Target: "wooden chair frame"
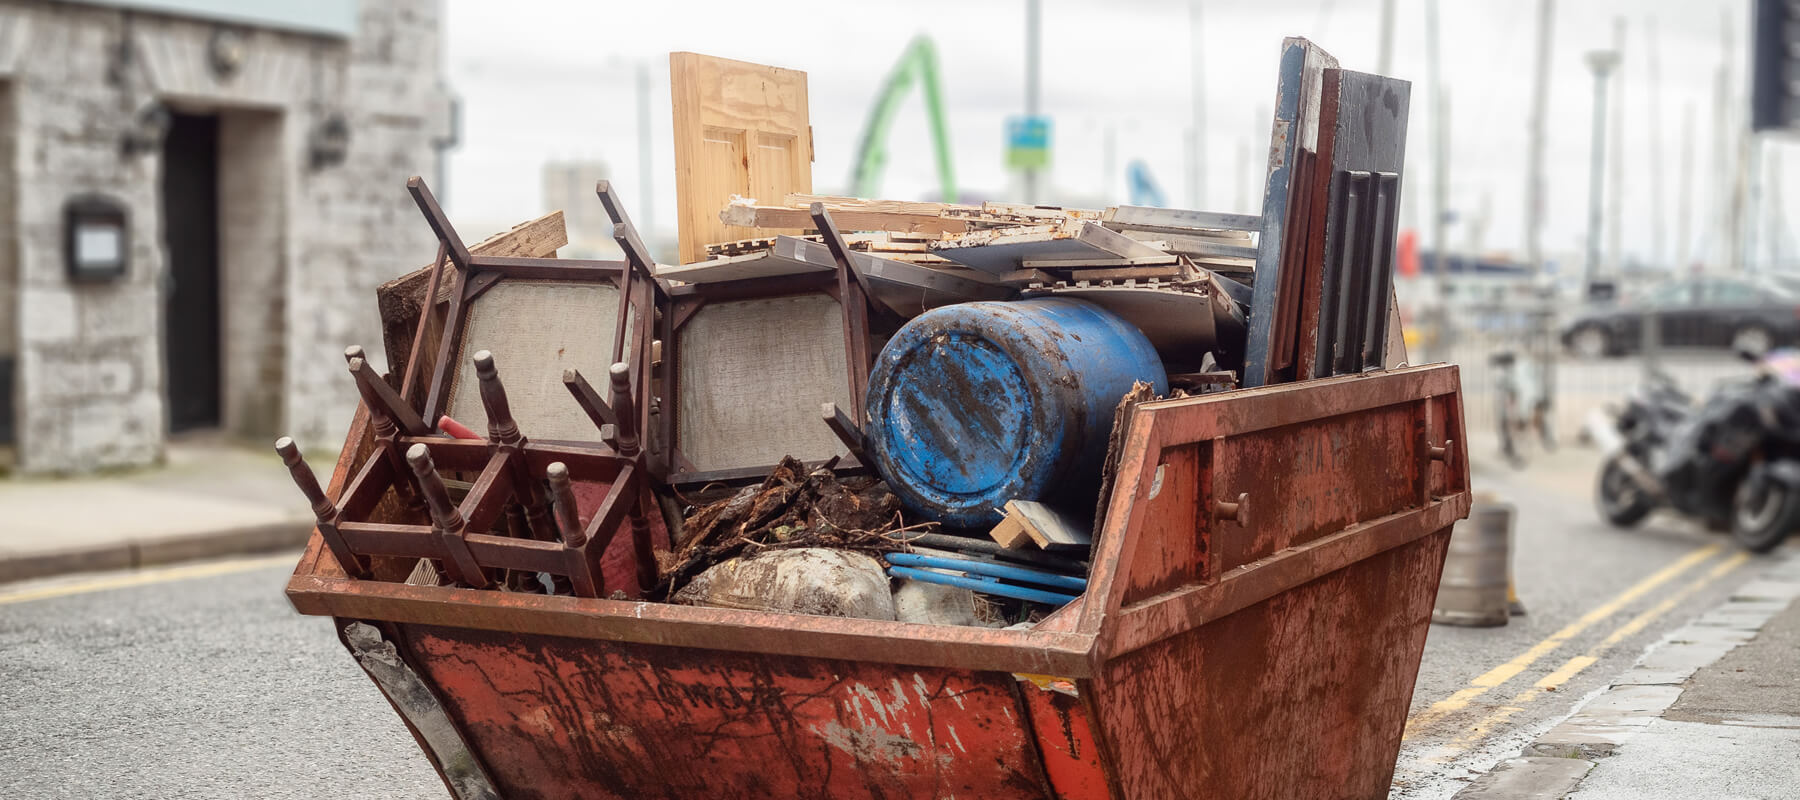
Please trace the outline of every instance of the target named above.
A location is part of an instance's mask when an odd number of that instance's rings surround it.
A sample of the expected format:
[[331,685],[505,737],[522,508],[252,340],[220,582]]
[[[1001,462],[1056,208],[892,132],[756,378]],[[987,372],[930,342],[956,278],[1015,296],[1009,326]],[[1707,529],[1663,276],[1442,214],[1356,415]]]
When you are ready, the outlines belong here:
[[[453,583],[478,589],[493,588],[505,574],[532,575],[542,572],[566,579],[566,587],[583,598],[608,596],[600,560],[628,518],[636,570],[636,595],[650,590],[658,579],[648,515],[659,511],[651,490],[628,389],[629,367],[621,362],[611,370],[612,385],[621,399],[614,448],[533,443],[522,434],[513,418],[492,357],[476,356],[482,399],[490,417],[489,440],[462,440],[406,433],[375,437],[374,449],[334,504],[329,501],[290,439],[276,443],[297,484],[312,504],[321,538],[350,577],[369,578],[371,556],[430,558]],[[606,482],[608,490],[586,526],[579,526],[573,483]],[[396,515],[377,512],[391,491],[403,502],[426,509],[427,524],[380,522]],[[478,475],[461,504],[452,506],[439,469]],[[504,513],[512,536],[489,533]],[[390,412],[370,406],[371,418]],[[587,387],[578,373],[573,383]],[[401,515],[418,520],[417,512]]]
[[868,378],[875,354],[869,348],[869,316],[877,311],[858,271],[852,264],[849,247],[821,203],[812,204],[812,217],[838,265],[833,271],[773,276],[670,287],[669,304],[660,326],[660,339],[664,342],[658,436],[665,444],[669,468],[664,479],[675,485],[692,485],[719,482],[740,482],[765,477],[775,465],[749,465],[701,472],[683,455],[678,437],[680,337],[684,326],[708,303],[814,294],[824,294],[837,300],[842,310],[842,323],[851,407],[848,411],[848,430],[838,413],[822,421],[847,445],[854,459],[861,448],[859,430],[866,422],[864,405]]
[[[420,415],[429,429],[412,433],[429,433],[446,409],[457,367],[456,360],[472,305],[487,291],[505,279],[564,281],[615,286],[620,292],[610,364],[628,361],[625,342],[633,341],[629,390],[638,416],[637,430],[650,430],[651,403],[647,402],[653,378],[652,350],[658,312],[669,305],[668,288],[654,276],[654,264],[609,182],[600,180],[595,191],[615,223],[614,236],[627,256],[623,261],[485,256],[471,254],[422,179],[413,177],[407,188],[440,242],[440,252],[427,297],[434,297],[446,260],[452,267],[453,289]],[[422,360],[416,356],[424,342],[415,338],[414,357],[408,361],[402,382],[401,397],[414,397]],[[652,439],[647,446],[650,465],[662,464],[660,443]],[[605,405],[609,408],[620,400],[612,396]]]

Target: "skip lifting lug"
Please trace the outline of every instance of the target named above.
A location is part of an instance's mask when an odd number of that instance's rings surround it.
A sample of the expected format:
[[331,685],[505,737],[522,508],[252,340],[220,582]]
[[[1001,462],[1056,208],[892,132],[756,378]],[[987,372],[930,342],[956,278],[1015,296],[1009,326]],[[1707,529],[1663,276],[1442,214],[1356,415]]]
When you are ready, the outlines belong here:
[[1215,500],[1213,504],[1213,515],[1215,519],[1228,519],[1236,522],[1239,527],[1248,527],[1249,523],[1248,493],[1239,493],[1235,501]]

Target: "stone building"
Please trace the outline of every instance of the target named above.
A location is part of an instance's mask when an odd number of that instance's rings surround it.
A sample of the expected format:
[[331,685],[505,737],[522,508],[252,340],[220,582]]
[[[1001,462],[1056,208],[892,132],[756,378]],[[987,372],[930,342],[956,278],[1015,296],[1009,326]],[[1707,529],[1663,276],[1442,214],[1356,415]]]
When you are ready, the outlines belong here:
[[355,391],[339,354],[350,343],[381,351],[373,289],[381,282],[432,259],[436,244],[403,188],[408,175],[432,176],[453,135],[454,116],[442,73],[440,0],[309,0],[301,4],[226,0],[89,0],[66,2],[0,0],[0,390],[0,438],[11,439],[17,468],[27,473],[67,473],[156,463],[171,432],[214,429],[255,440],[290,432],[304,444],[335,451],[354,407]]

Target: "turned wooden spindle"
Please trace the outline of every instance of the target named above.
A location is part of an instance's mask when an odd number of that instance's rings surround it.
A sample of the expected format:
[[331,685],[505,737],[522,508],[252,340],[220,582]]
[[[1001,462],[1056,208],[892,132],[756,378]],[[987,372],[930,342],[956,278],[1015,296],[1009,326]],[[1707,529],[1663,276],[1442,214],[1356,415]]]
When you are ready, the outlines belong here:
[[[491,351],[481,350],[473,356],[482,401],[489,419],[489,439],[503,448],[521,448],[527,443],[515,421]],[[521,453],[514,453],[512,465],[515,475],[514,491],[526,517],[526,530],[531,537],[543,541],[553,541],[558,537],[555,524],[551,517],[548,500],[539,481],[531,476]]]
[[293,438],[284,436],[276,440],[275,449],[282,458],[296,484],[308,501],[317,519],[322,522],[330,521],[335,522],[337,512],[333,503],[327,498],[314,473],[304,460]]
[[640,444],[637,411],[631,390],[628,363],[619,362],[612,365],[609,370],[612,399],[611,405],[616,419],[616,432],[617,450],[620,456],[630,459],[639,456]]
[[422,490],[431,516],[433,527],[443,533],[460,534],[466,523],[459,511],[453,503],[425,444],[413,444],[406,454],[406,458]]
[[391,439],[398,435],[398,427],[389,410],[363,378],[362,371],[366,364],[362,347],[353,345],[345,349],[345,356],[349,371],[356,383],[365,405],[369,412],[374,433],[377,438]]
[[568,547],[578,549],[584,546],[587,540],[585,530],[579,525],[579,517],[569,471],[563,462],[554,462],[547,466],[546,472],[554,504],[555,516],[558,528],[564,542]]
[[275,441],[275,448],[287,467],[293,480],[311,505],[321,536],[344,571],[352,577],[365,578],[369,575],[367,561],[350,550],[337,528],[339,517],[337,508],[329,499],[291,437],[284,436]]
[[496,443],[506,445],[518,444],[522,436],[512,415],[504,387],[499,378],[491,351],[481,350],[474,355],[473,360],[479,384],[480,396],[489,419],[489,438]]
[[392,445],[403,431],[415,433],[422,432],[423,424],[411,408],[400,403],[387,384],[367,364],[362,346],[351,345],[344,353],[348,367],[369,414],[375,438],[390,443],[385,449],[392,469],[399,478],[395,483],[397,493],[408,509],[416,513],[425,511],[425,506],[412,481],[405,480],[406,467],[398,450]]
[[446,553],[443,562],[446,571],[453,581],[480,589],[488,588],[491,584],[486,572],[475,560],[463,536],[466,521],[450,499],[447,489],[437,471],[429,450],[424,443],[416,443],[406,452],[405,457],[426,501],[431,519],[433,532],[438,534]]

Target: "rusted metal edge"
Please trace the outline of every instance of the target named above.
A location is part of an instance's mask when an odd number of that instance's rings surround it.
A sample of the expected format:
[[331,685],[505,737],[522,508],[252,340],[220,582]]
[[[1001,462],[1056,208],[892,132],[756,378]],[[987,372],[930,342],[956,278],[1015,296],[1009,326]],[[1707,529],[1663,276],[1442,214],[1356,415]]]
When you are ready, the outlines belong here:
[[[1173,435],[1167,437],[1164,446],[1172,446],[1224,436],[1231,436],[1418,401],[1422,398],[1460,394],[1459,366],[1434,364],[1356,375],[1350,375],[1215,394],[1148,402],[1139,406],[1137,412],[1148,419],[1159,416],[1170,417],[1163,422]],[[1281,402],[1248,402],[1251,398],[1283,396]]]
[[1215,583],[1188,586],[1130,605],[1108,615],[1102,624],[1095,655],[1103,662],[1196,628],[1371,557],[1444,530],[1469,513],[1470,493],[1462,492],[1436,500],[1424,509],[1411,509],[1353,525],[1331,535],[1287,549],[1223,574]]
[[653,603],[511,593],[296,575],[288,581],[287,594],[296,611],[311,615],[345,617],[657,645],[949,668],[1059,675],[1072,678],[1089,677],[1094,636],[1084,633],[999,630],[760,612]]
[[456,725],[431,689],[402,658],[393,642],[387,641],[378,628],[365,622],[351,621],[341,629],[343,641],[361,666],[411,728],[432,757],[446,785],[457,800],[500,800],[500,796],[477,757],[472,753]]
[[[1225,393],[1147,402],[1135,408],[1122,452],[1138,455],[1138,460],[1120,462],[1103,529],[1098,533],[1087,595],[1093,602],[1085,604],[1078,630],[1101,635],[1103,620],[1121,606],[1128,581],[1122,573],[1128,548],[1139,537],[1144,515],[1133,511],[1146,498],[1165,449],[1186,444],[1412,403],[1440,395],[1460,399],[1459,369],[1455,365],[1435,364],[1366,374],[1273,385]],[[1466,472],[1459,486],[1467,487]]]
[[1096,532],[1088,586],[1077,629],[1097,634],[1107,610],[1117,606],[1122,600],[1127,583],[1121,578],[1127,543],[1136,542],[1147,515],[1133,512],[1138,505],[1147,501],[1154,474],[1162,461],[1161,430],[1154,425],[1149,414],[1137,413],[1148,403],[1139,405],[1129,417],[1130,426],[1119,450],[1123,454],[1137,454],[1136,460],[1122,457],[1118,465],[1102,529]]

